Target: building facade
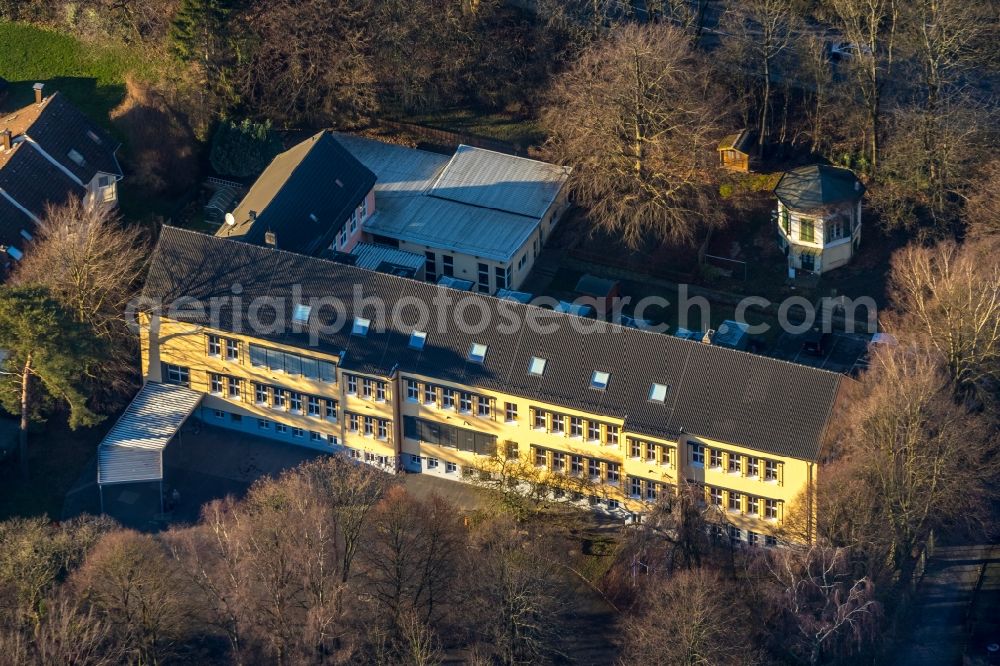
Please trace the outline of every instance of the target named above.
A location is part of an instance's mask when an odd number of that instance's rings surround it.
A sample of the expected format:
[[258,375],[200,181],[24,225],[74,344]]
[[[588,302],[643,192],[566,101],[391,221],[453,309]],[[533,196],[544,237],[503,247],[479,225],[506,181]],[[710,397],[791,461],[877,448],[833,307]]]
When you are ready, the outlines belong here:
[[[391,472],[425,473],[464,481],[505,473],[545,487],[550,495],[620,515],[640,514],[658,499],[691,483],[725,519],[732,539],[760,545],[770,540],[799,502],[811,516],[820,440],[841,380],[837,375],[723,348],[611,325],[591,340],[572,329],[570,315],[547,314],[557,329],[550,333],[483,331],[466,335],[405,326],[380,329],[358,312],[346,312],[342,327],[310,345],[301,334],[247,334],[240,313],[222,308],[217,322],[152,306],[142,318],[142,371],[146,382],[183,384],[204,395],[199,410],[205,422],[332,453],[340,452]],[[446,291],[405,279],[167,228],[158,246],[146,291],[148,302],[170,302],[181,288],[187,298],[203,298],[183,285],[200,284],[214,293],[233,276],[223,271],[214,282],[190,275],[225,255],[227,266],[259,266],[261,285],[279,274],[308,294],[314,279],[360,289],[369,297],[429,299]],[[527,315],[529,306],[474,294],[461,294],[489,308]],[[290,304],[290,317],[305,322],[322,314]],[[248,295],[256,290],[245,271],[239,282]]]
[[789,268],[819,274],[847,264],[860,246],[861,236],[861,204],[864,188],[850,170],[822,165],[793,169],[784,174],[774,190],[778,201],[775,215],[779,245],[787,255]]

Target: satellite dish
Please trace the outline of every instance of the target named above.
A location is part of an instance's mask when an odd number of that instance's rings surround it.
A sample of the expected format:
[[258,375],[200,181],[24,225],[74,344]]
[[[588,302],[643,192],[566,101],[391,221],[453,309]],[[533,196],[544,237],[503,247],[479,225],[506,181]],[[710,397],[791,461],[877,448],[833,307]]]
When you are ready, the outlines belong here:
[[225,215],[225,222],[226,224],[231,226],[235,225],[235,218],[233,214],[228,212]]

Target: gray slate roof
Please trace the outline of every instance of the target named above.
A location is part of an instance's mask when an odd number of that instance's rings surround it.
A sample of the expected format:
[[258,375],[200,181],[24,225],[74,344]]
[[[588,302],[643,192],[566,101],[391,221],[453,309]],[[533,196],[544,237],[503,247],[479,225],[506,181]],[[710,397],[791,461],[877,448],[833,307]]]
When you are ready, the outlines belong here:
[[[337,233],[375,184],[375,175],[339,144],[328,131],[322,131],[275,157],[233,212],[237,224],[222,226],[216,234],[221,237],[238,238],[248,243],[263,244],[267,230],[276,234],[278,248],[309,254],[321,252],[332,243]],[[251,219],[251,211],[256,212],[256,221]]]
[[[292,297],[297,284],[303,297],[337,297],[348,307],[336,328],[332,309],[320,308],[312,315],[335,330],[319,335],[318,349],[340,355],[344,369],[387,376],[395,369],[481,388],[503,391],[550,403],[624,418],[627,430],[662,437],[675,437],[682,431],[780,455],[815,460],[842,377],[836,374],[759,356],[607,323],[601,332],[583,334],[572,327],[575,317],[474,293],[457,292],[420,282],[299,255],[165,227],[154,253],[144,295],[167,304],[180,297],[230,297],[233,283],[241,285],[241,309],[259,295],[283,299],[284,321],[291,321]],[[415,321],[417,311],[412,299],[430,304],[437,295],[476,300],[494,323],[477,336],[459,331],[450,322],[443,333],[431,324],[425,348],[418,353],[408,347],[410,326],[380,327],[369,306],[362,314],[374,322],[365,338],[350,335],[355,286],[363,296],[382,298],[389,313],[399,301],[404,321]],[[215,324],[224,330],[252,330],[242,309],[234,311],[227,299]],[[498,324],[529,316],[542,317],[555,331],[544,335],[524,325],[509,334]],[[308,333],[288,330],[258,337],[308,349]],[[594,369],[612,373],[607,390],[597,391],[588,386]],[[465,359],[472,341],[489,345],[482,365]],[[671,386],[664,404],[647,400],[653,382]],[[544,376],[532,376],[526,371],[532,355],[548,359]],[[180,318],[209,326],[204,312]]]
[[84,197],[85,189],[73,181],[68,176],[39,153],[33,146],[23,142],[15,145],[0,171],[0,245],[16,247],[23,251],[27,241],[19,234],[22,229],[34,234],[35,221],[10,201],[10,197],[37,218],[44,218],[45,204],[61,205],[66,203],[71,196]]
[[853,172],[847,169],[825,165],[811,165],[793,169],[783,174],[773,192],[784,205],[793,210],[811,211],[824,209],[834,204],[850,201],[854,202],[860,199],[864,192],[864,187],[856,177]]
[[[105,173],[122,177],[122,171],[115,156],[119,143],[70,103],[64,96],[57,92],[45,100],[44,108],[26,133],[50,155],[57,160],[85,184],[89,183],[97,173]],[[69,158],[69,150],[75,150],[83,159],[82,166]]]

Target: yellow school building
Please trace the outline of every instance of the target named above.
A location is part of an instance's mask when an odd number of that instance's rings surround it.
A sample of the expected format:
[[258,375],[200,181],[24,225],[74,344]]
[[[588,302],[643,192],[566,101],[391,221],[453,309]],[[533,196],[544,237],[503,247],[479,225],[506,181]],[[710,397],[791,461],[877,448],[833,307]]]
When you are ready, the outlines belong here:
[[768,544],[794,508],[812,516],[820,448],[842,378],[835,374],[747,353],[610,324],[588,328],[572,316],[272,249],[165,227],[154,253],[140,316],[143,377],[148,385],[178,385],[199,396],[195,414],[207,423],[351,457],[393,473],[433,474],[463,482],[506,472],[543,487],[550,497],[626,517],[640,515],[659,499],[692,483],[723,518],[731,540],[758,545]]

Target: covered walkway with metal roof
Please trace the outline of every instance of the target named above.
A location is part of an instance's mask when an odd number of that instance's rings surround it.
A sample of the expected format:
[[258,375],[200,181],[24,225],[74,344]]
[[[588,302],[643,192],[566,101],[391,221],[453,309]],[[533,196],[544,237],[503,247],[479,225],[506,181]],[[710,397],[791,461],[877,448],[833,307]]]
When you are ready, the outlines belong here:
[[133,399],[124,413],[99,445],[97,478],[99,487],[112,484],[152,481],[163,481],[163,450],[200,403],[203,394],[183,386],[153,382],[147,382]]

